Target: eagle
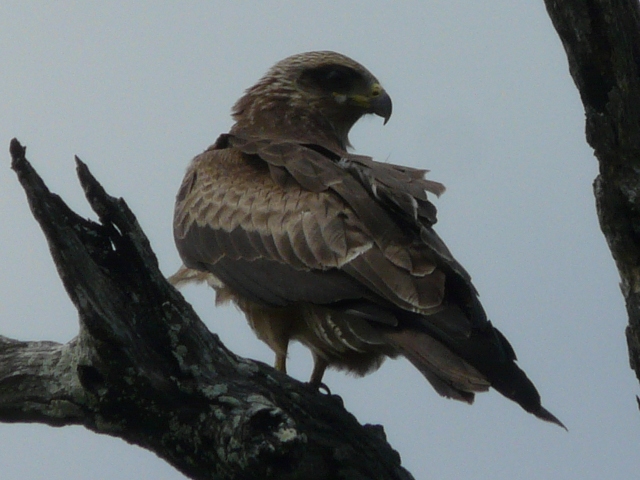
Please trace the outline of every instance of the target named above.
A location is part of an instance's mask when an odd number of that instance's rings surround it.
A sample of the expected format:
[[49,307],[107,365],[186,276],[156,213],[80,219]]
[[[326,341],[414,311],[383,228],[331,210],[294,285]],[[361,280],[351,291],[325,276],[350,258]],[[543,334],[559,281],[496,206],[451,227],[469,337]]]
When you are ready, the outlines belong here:
[[174,215],[174,239],[184,265],[170,280],[174,285],[205,280],[216,290],[216,304],[232,301],[244,313],[255,334],[275,352],[275,368],[285,373],[289,342],[298,341],[310,349],[315,363],[309,383],[318,387],[328,366],[362,376],[378,369],[386,357],[406,357],[442,396],[471,403],[475,394],[493,388],[539,418],[565,426],[542,405],[536,388],[516,363],[515,351],[504,336],[488,319],[467,271],[457,262],[433,228],[437,211],[426,195],[440,196],[445,186],[425,178],[426,170],[374,161],[371,157],[350,153],[349,130],[364,115],[375,114],[388,121],[392,112],[392,100],[375,76],[358,62],[333,51],[314,51],[291,56],[275,64],[233,107],[234,126],[191,162],[178,192]]

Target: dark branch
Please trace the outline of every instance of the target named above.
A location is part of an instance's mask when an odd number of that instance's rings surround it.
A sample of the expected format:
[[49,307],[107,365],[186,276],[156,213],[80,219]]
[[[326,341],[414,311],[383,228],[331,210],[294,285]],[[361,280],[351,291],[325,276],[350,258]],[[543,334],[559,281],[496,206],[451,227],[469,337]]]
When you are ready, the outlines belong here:
[[84,415],[83,404],[85,400],[84,392],[78,381],[75,371],[76,361],[72,356],[75,349],[75,341],[63,346],[53,342],[21,342],[0,336],[0,418],[7,422],[39,422],[54,426],[81,424]]
[[99,218],[99,224],[76,215],[57,195],[51,193],[25,157],[25,150],[15,138],[11,143],[12,165],[27,195],[32,212],[44,232],[59,274],[80,316],[80,334],[65,346],[48,342],[21,342],[0,337],[0,422],[40,422],[55,426],[79,424],[97,432],[117,436],[154,452],[193,479],[412,479],[400,465],[399,456],[387,445],[382,427],[362,426],[343,407],[339,397],[323,395],[265,365],[234,356],[205,326],[179,293],[165,281],[148,240],[124,201],[108,196],[83,163],[76,158],[79,178],[89,202]]
[[640,5],[637,0],[546,0],[547,9],[566,50],[570,72],[578,88],[586,113],[586,136],[599,162],[600,172],[594,183],[594,189],[599,221],[621,276],[621,286],[629,317],[627,337],[631,365],[640,381]]

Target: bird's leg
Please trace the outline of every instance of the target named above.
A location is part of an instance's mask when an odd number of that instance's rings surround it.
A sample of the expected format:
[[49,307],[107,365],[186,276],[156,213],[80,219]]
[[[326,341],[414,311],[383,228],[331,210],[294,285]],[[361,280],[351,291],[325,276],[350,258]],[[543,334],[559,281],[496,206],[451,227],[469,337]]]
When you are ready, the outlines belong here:
[[288,338],[281,338],[272,349],[275,351],[276,355],[274,368],[279,371],[286,374],[287,372],[286,365],[288,350],[289,341]]
[[314,366],[309,383],[309,384],[315,388],[319,388],[322,384],[322,380],[323,376],[328,364],[325,360],[318,356],[314,354]]
[[279,371],[286,374],[287,370],[286,365],[288,352],[288,348],[291,337],[290,331],[291,325],[291,321],[286,310],[268,309],[259,306],[255,308],[256,313],[252,318],[250,322],[253,329],[257,332],[260,339],[266,342],[269,347],[275,352],[275,361],[274,368]]
[[284,352],[276,353],[276,356],[274,368],[279,371],[283,373],[286,373],[286,366],[287,354],[286,349]]

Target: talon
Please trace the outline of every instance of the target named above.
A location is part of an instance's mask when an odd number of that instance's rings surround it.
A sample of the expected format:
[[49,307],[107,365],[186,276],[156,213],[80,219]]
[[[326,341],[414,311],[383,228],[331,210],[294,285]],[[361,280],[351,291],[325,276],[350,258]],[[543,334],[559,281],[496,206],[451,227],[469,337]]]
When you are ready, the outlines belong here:
[[321,393],[321,390],[323,390],[327,393],[325,394],[331,396],[332,394],[332,393],[328,386],[323,382],[321,382],[318,386],[317,388],[319,393]]

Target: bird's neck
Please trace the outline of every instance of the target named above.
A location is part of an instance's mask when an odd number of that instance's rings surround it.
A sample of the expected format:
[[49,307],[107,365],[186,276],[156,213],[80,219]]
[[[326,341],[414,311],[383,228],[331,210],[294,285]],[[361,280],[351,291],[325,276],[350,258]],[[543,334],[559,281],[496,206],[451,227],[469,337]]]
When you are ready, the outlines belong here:
[[348,134],[356,119],[342,119],[338,122],[332,122],[321,112],[315,112],[307,108],[296,108],[284,102],[275,101],[268,105],[256,105],[248,101],[244,106],[240,101],[236,106],[234,113],[235,124],[229,133],[278,140],[316,144],[334,151],[345,151],[349,145]]

